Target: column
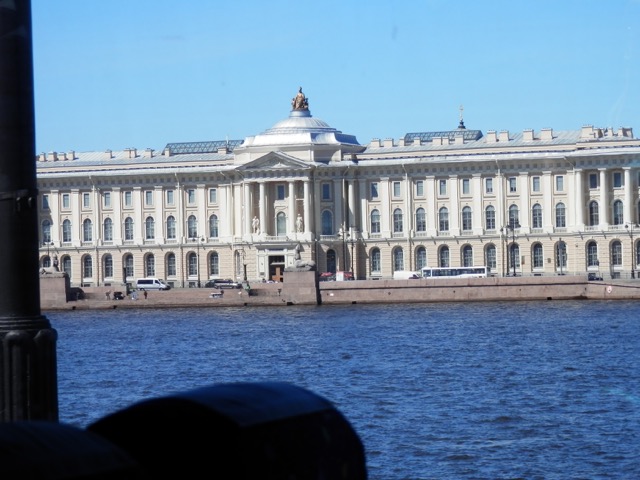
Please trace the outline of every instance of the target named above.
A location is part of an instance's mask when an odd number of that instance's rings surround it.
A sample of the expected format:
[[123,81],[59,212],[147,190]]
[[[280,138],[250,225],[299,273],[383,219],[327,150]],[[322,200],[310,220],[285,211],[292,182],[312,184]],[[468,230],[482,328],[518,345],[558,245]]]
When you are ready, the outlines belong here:
[[609,211],[610,209],[608,197],[608,185],[607,180],[606,169],[599,169],[600,177],[600,194],[599,217],[599,223],[602,229],[607,229],[609,222],[610,215]]
[[341,228],[344,222],[343,215],[343,197],[342,180],[337,178],[334,182],[334,191],[335,199],[334,203],[335,207],[334,234]]
[[315,230],[315,225],[313,228],[311,225],[311,210],[312,200],[310,196],[310,181],[308,180],[304,180],[303,187],[303,219],[304,223],[303,228],[305,233]]
[[633,182],[631,176],[631,171],[629,167],[623,167],[624,177],[624,211],[623,213],[625,222],[636,223],[632,212],[634,211],[633,204]]
[[259,233],[261,234],[267,231],[267,226],[266,221],[267,223],[266,208],[266,186],[265,182],[259,182],[259,213],[260,229]]
[[387,238],[391,237],[391,232],[390,219],[393,213],[390,208],[390,183],[388,178],[380,178],[380,189],[379,191],[382,197],[381,202],[380,215],[381,213],[381,235],[383,238]]
[[519,189],[520,208],[519,223],[523,233],[529,231],[530,225],[530,211],[531,209],[529,193],[529,177],[527,172],[520,172],[518,177],[519,183]]
[[297,215],[296,202],[295,181],[288,181],[288,188],[289,195],[288,208],[289,214],[287,217],[287,232],[292,234],[296,232],[296,228],[295,224]]
[[348,223],[347,228],[350,229],[355,226],[355,213],[356,207],[354,187],[355,180],[347,180],[348,196]]
[[574,186],[575,190],[574,194],[575,202],[574,206],[575,224],[576,229],[580,231],[584,230],[584,214],[585,210],[583,188],[584,190],[582,170],[574,170]]
[[482,201],[484,196],[482,186],[482,178],[481,174],[473,174],[471,181],[471,191],[473,196],[472,203],[472,209],[473,233],[476,235],[482,235],[484,231]]
[[449,177],[450,194],[449,197],[449,208],[450,234],[454,236],[460,235],[460,217],[461,215],[459,197],[459,184],[458,186],[459,179],[457,175],[453,175]]
[[360,207],[360,222],[358,226],[363,238],[369,238],[369,225],[368,200],[368,195],[367,182],[363,178],[358,180]]
[[253,217],[252,214],[252,208],[251,193],[250,189],[251,183],[245,181],[242,186],[243,188],[243,197],[242,216],[243,214],[242,223],[242,230],[239,235],[243,236],[252,232],[251,222]]

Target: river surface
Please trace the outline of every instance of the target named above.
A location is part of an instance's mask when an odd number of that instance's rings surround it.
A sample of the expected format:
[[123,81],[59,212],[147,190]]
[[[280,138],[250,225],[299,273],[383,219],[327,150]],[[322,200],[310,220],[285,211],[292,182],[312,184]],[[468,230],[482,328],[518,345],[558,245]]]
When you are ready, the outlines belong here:
[[231,382],[286,381],[308,389],[332,402],[350,422],[365,446],[370,480],[422,479],[640,479],[640,302],[554,301],[386,305],[306,306],[43,312],[60,335],[57,344],[60,421],[83,428],[99,418],[142,400],[214,384]]

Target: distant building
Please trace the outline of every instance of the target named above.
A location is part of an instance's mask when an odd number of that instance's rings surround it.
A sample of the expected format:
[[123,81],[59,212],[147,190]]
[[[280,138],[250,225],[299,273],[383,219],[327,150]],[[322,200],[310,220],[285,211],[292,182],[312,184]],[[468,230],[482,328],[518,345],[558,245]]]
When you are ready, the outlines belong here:
[[191,286],[215,278],[281,281],[284,268],[294,263],[298,243],[299,259],[315,263],[318,272],[352,271],[357,279],[391,278],[395,270],[418,270],[424,266],[489,266],[495,275],[549,275],[596,272],[607,278],[630,278],[640,262],[639,229],[640,140],[634,138],[631,128],[598,128],[587,125],[576,131],[526,130],[520,133],[468,130],[461,117],[458,128],[436,132],[409,133],[400,139],[372,140],[367,146],[311,115],[308,102],[301,90],[292,101],[289,116],[261,133],[238,141],[168,143],[163,151],[127,149],[121,151],[48,153],[37,157],[41,266],[48,267],[55,252],[61,269],[69,274],[72,286],[118,285],[145,276],[161,277],[174,287]]

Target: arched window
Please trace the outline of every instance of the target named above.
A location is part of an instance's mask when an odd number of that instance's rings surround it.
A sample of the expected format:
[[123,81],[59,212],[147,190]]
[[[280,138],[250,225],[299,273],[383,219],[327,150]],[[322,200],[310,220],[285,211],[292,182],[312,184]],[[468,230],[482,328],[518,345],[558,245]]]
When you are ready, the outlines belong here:
[[217,238],[219,235],[218,219],[217,215],[214,214],[210,216],[209,221],[209,236],[212,238]]
[[509,221],[508,225],[513,228],[519,228],[519,210],[517,206],[518,205],[513,204],[509,207],[508,214],[509,217]]
[[113,279],[114,274],[113,269],[113,260],[112,255],[108,254],[106,254],[103,258],[103,277],[106,279]]
[[567,265],[567,254],[566,243],[563,241],[558,241],[556,248],[556,267],[562,272],[566,269]]
[[93,266],[92,257],[89,255],[85,255],[82,260],[83,275],[83,280],[86,280],[91,281],[93,275],[93,271],[92,270]]
[[565,207],[564,203],[561,202],[556,205],[555,209],[556,223],[556,227],[559,228],[565,228],[566,226]]
[[471,246],[469,245],[465,245],[462,250],[462,265],[465,267],[471,267],[474,265],[473,258],[473,250]]
[[616,225],[622,225],[624,222],[623,206],[623,202],[619,200],[615,200],[613,204],[613,224]]
[[402,233],[403,231],[403,214],[401,209],[398,208],[394,210],[393,215],[393,232],[396,233]]
[[83,222],[83,241],[86,242],[92,242],[92,221],[89,219],[85,219]]
[[438,254],[438,266],[441,267],[449,267],[450,265],[450,261],[449,248],[446,246],[442,246],[439,251]]
[[589,225],[592,226],[598,226],[599,224],[599,206],[597,202],[592,200],[589,204]]
[[155,268],[155,256],[152,254],[147,254],[144,260],[145,264],[145,276],[149,277],[153,277],[156,275]]
[[424,208],[418,208],[416,211],[416,231],[419,232],[426,232],[426,214]]
[[167,233],[167,239],[171,239],[172,240],[176,239],[177,234],[176,231],[176,220],[174,216],[168,216],[166,224],[167,230],[166,235]]
[[497,265],[497,256],[496,249],[495,245],[491,244],[486,247],[485,252],[485,265],[492,270],[496,269]]
[[380,214],[379,210],[375,209],[371,212],[370,216],[371,226],[371,233],[374,234],[380,234],[381,232],[381,225]]
[[370,274],[381,274],[381,254],[379,248],[373,248],[370,253]]
[[167,277],[174,277],[177,275],[176,258],[175,254],[173,253],[169,253],[166,257],[166,269]]
[[154,218],[150,216],[145,219],[145,239],[147,240],[151,240],[155,239],[155,223]]
[[197,238],[198,236],[197,220],[195,216],[196,215],[190,215],[187,220],[187,228],[188,238],[191,239]]
[[194,252],[189,252],[187,256],[187,260],[188,276],[193,277],[197,276],[198,272],[198,258],[196,253]]
[[105,241],[113,241],[113,222],[111,218],[107,218],[104,220],[103,227],[103,237]]
[[71,279],[71,271],[72,273],[71,264],[71,258],[68,256],[64,256],[61,261],[62,267],[62,271],[65,272]]
[[611,264],[614,266],[622,266],[622,247],[621,242],[616,240],[612,242],[611,247]]
[[337,269],[337,258],[335,250],[331,249],[330,248],[327,252],[326,257],[326,270],[327,272],[336,273]]
[[520,255],[519,251],[519,247],[516,243],[512,243],[509,247],[509,253],[507,261],[508,272],[509,274],[509,269],[513,274],[515,271],[515,269],[519,267],[520,263],[519,259]]
[[427,255],[426,248],[422,246],[421,246],[416,249],[415,258],[415,270],[418,271],[422,270],[423,268],[427,266]]
[[462,210],[462,230],[466,232],[470,232],[472,229],[472,212],[470,207],[469,206],[465,206]]
[[448,209],[445,207],[441,207],[438,213],[439,223],[439,231],[442,232],[448,232],[449,230],[449,220]]
[[536,229],[540,229],[543,228],[542,217],[542,208],[540,204],[537,203],[533,205],[532,210],[532,228]]
[[51,221],[47,219],[44,219],[42,223],[42,242],[45,243],[51,243]]
[[539,243],[535,243],[532,248],[532,265],[534,269],[543,269],[544,265],[543,246]]
[[323,210],[321,219],[322,223],[322,235],[333,235],[334,232],[333,227],[333,223],[332,212],[328,210]]
[[598,253],[598,249],[596,241],[589,241],[586,246],[587,250],[587,266],[592,267],[599,266]]
[[66,219],[63,221],[62,228],[62,232],[63,236],[62,241],[66,243],[72,242],[71,241],[71,224],[70,220]]
[[392,255],[393,257],[393,271],[400,271],[404,270],[404,253],[402,248],[398,247],[396,247],[393,251]]
[[134,225],[133,220],[130,216],[125,219],[124,226],[125,240],[128,241],[133,241],[134,237]]
[[287,231],[286,230],[286,216],[284,212],[279,212],[276,216],[276,235],[279,236],[286,236]]
[[215,276],[220,274],[219,261],[219,254],[216,252],[212,252],[209,257],[209,267],[210,275]]
[[491,205],[490,205],[486,207],[485,212],[485,226],[486,230],[495,230],[496,228],[495,213],[495,208]]
[[127,254],[124,258],[124,263],[123,261],[125,274],[126,279],[133,279],[134,275],[134,262],[133,257],[131,254]]

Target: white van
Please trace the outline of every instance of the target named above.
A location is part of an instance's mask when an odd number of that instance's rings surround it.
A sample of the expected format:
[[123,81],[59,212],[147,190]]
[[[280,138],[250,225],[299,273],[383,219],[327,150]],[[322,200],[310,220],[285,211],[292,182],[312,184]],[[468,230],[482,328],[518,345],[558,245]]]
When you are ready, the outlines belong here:
[[394,271],[393,275],[393,279],[396,280],[417,279],[421,278],[419,272],[411,271]]
[[141,278],[136,280],[136,289],[143,290],[169,290],[170,286],[160,279],[156,278],[149,277],[147,278]]

